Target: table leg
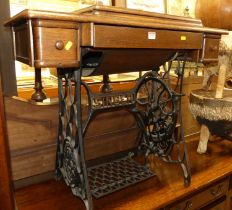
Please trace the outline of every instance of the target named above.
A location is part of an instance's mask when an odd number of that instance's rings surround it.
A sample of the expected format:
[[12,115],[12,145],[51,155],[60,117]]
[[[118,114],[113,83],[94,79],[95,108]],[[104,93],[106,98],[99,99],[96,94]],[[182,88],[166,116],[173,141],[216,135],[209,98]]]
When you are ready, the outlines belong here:
[[35,85],[34,87],[35,91],[31,97],[31,100],[38,102],[42,102],[43,100],[47,98],[45,92],[44,94],[43,89],[41,77],[41,68],[35,68]]
[[210,132],[207,126],[203,124],[201,125],[200,136],[200,140],[198,146],[197,151],[199,154],[203,154],[206,153],[207,149],[207,146],[210,135]]
[[81,70],[79,69],[74,70],[64,69],[58,69],[59,91],[59,125],[58,138],[57,149],[56,170],[59,177],[62,175],[66,183],[71,189],[74,195],[78,197],[83,201],[85,205],[87,210],[93,210],[92,200],[92,196],[90,190],[88,179],[85,157],[83,138],[82,114],[81,99]]

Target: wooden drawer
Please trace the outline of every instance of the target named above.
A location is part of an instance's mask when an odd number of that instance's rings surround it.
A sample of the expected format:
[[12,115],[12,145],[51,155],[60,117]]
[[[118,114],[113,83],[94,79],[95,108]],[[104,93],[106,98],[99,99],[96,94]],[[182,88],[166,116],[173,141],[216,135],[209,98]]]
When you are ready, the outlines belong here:
[[77,50],[78,38],[78,34],[76,29],[53,28],[41,27],[34,27],[34,40],[36,40],[35,45],[35,67],[72,67],[78,65],[79,57]]
[[78,28],[77,24],[69,23],[58,22],[48,21],[36,21],[32,22],[28,21],[18,26],[14,27],[14,48],[15,58],[20,61],[35,67],[70,67],[79,66],[79,52],[77,52],[78,46]]
[[174,210],[184,210],[189,209],[194,210],[198,210],[202,207],[205,206],[210,203],[226,194],[228,190],[229,183],[229,179],[227,178],[204,190],[192,196],[188,199],[186,199],[176,204],[169,208],[167,209]]
[[207,210],[230,210],[225,208],[226,202],[225,200],[211,207],[207,207]]
[[220,38],[211,38],[205,37],[204,39],[202,52],[201,61],[202,62],[206,63],[209,62],[217,62],[218,60],[219,46]]
[[229,187],[230,192],[232,189],[232,176],[230,176]]
[[203,208],[200,210],[229,210],[231,209],[226,209],[226,196],[223,196],[223,197],[214,202]]
[[[98,48],[143,48],[156,49],[160,48],[165,49],[201,49],[201,45],[203,37],[201,33],[184,32],[152,29],[136,28],[130,27],[126,27],[99,25],[94,25],[94,27],[89,26],[90,28],[89,30],[90,32],[92,27],[92,40],[87,37],[82,40],[82,45],[88,46],[92,46]],[[87,30],[87,25],[84,30]]]

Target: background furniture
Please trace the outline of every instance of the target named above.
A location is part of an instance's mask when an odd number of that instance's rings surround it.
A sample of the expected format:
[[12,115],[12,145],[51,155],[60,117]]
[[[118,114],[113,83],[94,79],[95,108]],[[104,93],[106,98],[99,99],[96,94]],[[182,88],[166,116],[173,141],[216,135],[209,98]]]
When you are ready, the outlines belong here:
[[[229,46],[227,46],[231,44],[221,42],[219,52],[219,66],[217,62],[213,65],[207,63],[205,70],[205,84],[203,85],[203,89],[195,90],[191,93],[190,98],[190,109],[192,113],[201,125],[200,139],[199,146],[197,151],[200,153],[205,153],[207,149],[207,143],[211,135],[215,135],[231,140],[232,138],[232,120],[231,116],[232,104],[232,89],[224,90],[227,72],[228,71],[232,71],[231,66],[231,50]],[[212,27],[222,28],[230,30],[232,29],[231,20],[232,14],[231,9],[232,9],[230,0],[220,0],[211,2],[206,0],[198,0],[196,6],[196,16],[201,19],[203,23],[207,26]],[[212,75],[218,73],[218,79],[216,89],[210,89]],[[208,11],[214,11],[214,15],[208,15]]]
[[8,143],[7,141],[6,126],[5,122],[6,122],[4,110],[4,106],[2,89],[1,76],[0,77],[0,209],[14,210],[14,197],[12,185],[11,172],[9,156],[8,150],[9,151]]
[[[231,11],[232,9],[231,1],[229,0],[219,0],[215,1],[205,0],[197,0],[196,5],[196,17],[202,20],[202,21],[205,26],[217,28],[221,28],[230,30],[232,29],[232,25],[231,21],[232,15]],[[208,15],[209,11],[214,11],[214,15]]]
[[3,88],[4,94],[10,96],[17,95],[16,79],[15,66],[14,55],[13,57],[12,41],[11,30],[5,28],[4,26],[4,22],[9,18],[10,18],[10,9],[9,0],[7,0],[1,2],[0,13],[0,38],[1,36],[0,43],[0,70],[2,77]]

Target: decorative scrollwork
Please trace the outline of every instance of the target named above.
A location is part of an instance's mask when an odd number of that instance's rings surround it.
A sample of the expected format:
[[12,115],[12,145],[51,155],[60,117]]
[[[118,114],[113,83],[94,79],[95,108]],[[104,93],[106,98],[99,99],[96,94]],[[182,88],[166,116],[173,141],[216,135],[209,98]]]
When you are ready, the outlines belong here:
[[95,94],[93,98],[93,102],[92,107],[94,110],[105,109],[121,107],[129,106],[133,104],[134,102],[134,94],[129,92],[120,93],[107,94]]
[[74,149],[72,145],[70,144],[70,140],[68,139],[64,141],[63,158],[63,166],[61,170],[62,170],[65,182],[66,182],[66,184],[72,188],[75,188],[76,195],[80,197],[84,198],[85,196],[82,189],[83,187],[81,183],[83,183],[83,174],[81,173],[80,164],[78,161],[79,158],[74,156]]
[[81,100],[77,97],[81,97],[80,95],[81,77],[77,75],[77,71],[65,71],[63,75],[63,71],[58,71],[59,81],[59,122],[58,144],[57,149],[57,168],[62,174],[65,181],[67,185],[71,187],[73,194],[79,197],[83,200],[85,204],[87,209],[92,209],[92,203],[88,183],[87,172],[85,164],[85,160],[83,154],[83,139],[82,130],[81,123],[82,123],[80,115],[81,109]]
[[146,146],[148,150],[155,153],[159,155],[163,155],[167,153],[171,149],[174,142],[173,135],[177,120],[177,108],[176,99],[165,83],[159,79],[151,76],[152,75],[146,75],[137,88],[137,98],[136,100],[137,104],[137,108],[142,111],[145,127],[145,131],[146,133],[145,138],[145,142],[143,142],[143,146]]

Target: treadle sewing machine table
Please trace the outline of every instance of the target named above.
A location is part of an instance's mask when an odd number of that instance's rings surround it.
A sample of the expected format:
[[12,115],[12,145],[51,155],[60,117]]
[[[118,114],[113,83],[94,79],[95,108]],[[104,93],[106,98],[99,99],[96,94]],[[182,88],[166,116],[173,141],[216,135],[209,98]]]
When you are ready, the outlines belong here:
[[[175,132],[178,116],[181,126],[181,113],[180,104],[185,61],[210,62],[217,62],[218,50],[221,34],[227,34],[226,31],[203,27],[200,20],[112,7],[95,6],[72,13],[63,13],[28,10],[21,12],[5,24],[12,27],[14,42],[14,50],[16,59],[34,67],[36,71],[44,67],[54,67],[58,68],[59,88],[59,101],[60,105],[56,168],[58,177],[63,176],[67,184],[71,187],[73,194],[81,198],[84,202],[87,209],[93,209],[92,196],[98,198],[151,177],[155,175],[149,166],[149,154],[155,154],[167,162],[179,164],[183,170],[184,180],[186,185],[190,184],[190,173],[188,163],[187,151],[183,139],[183,128],[178,136]],[[105,142],[100,147],[97,141],[94,145],[96,152],[88,152],[89,147],[85,142],[85,134],[89,124],[97,114],[108,111],[120,110],[125,109],[133,115],[137,123],[138,132],[136,140],[120,142]],[[151,70],[139,78],[134,88],[127,91],[115,92],[110,90],[107,77],[109,74],[139,71]],[[104,75],[104,87],[101,93],[93,93],[86,82],[81,81],[83,76]],[[177,62],[176,74],[178,78],[176,88],[172,89],[170,85],[169,75],[173,59]],[[169,60],[169,65],[159,72],[159,67]],[[34,86],[36,90],[42,88]],[[82,97],[85,92],[85,99]]]

